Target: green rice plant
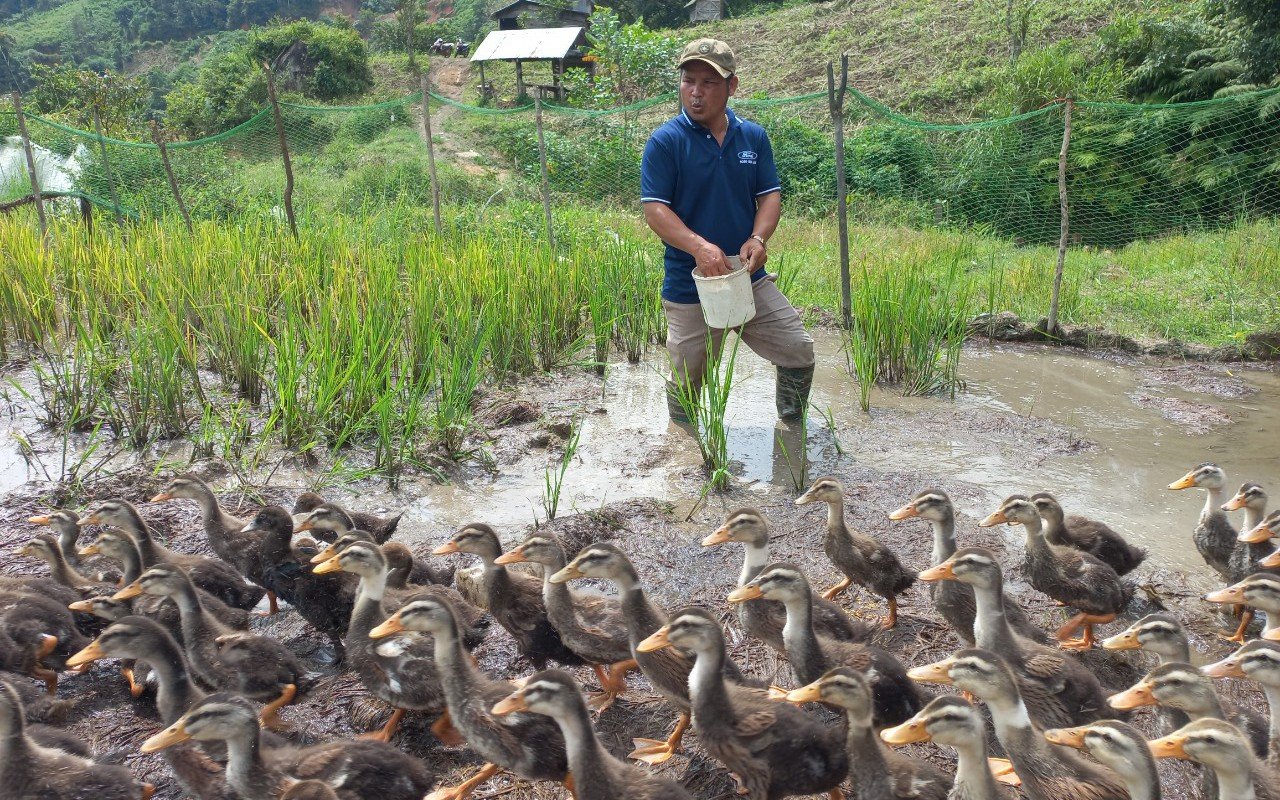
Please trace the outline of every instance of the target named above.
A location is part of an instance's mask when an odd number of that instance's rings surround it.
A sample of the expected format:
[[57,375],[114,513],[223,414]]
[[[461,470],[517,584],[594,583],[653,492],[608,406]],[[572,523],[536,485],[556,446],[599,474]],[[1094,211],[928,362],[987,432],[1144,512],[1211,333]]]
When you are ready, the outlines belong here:
[[787,430],[796,437],[792,440],[796,452],[792,453],[787,444],[787,438],[782,430],[775,430],[775,440],[786,466],[790,482],[797,493],[803,491],[809,483],[808,474],[810,463],[808,452],[808,426],[810,406],[806,405],[802,412],[798,425]]
[[740,339],[735,336],[726,361],[722,347],[716,349],[708,332],[707,345],[709,355],[706,373],[699,388],[695,389],[688,380],[682,380],[673,368],[671,386],[684,413],[691,422],[707,476],[707,487],[716,490],[726,490],[729,486],[730,480],[727,430],[725,424],[725,415],[733,381],[733,371]]
[[116,435],[125,437],[132,447],[140,448],[159,438],[171,438],[184,434],[190,421],[187,406],[189,386],[199,378],[191,367],[195,361],[191,343],[175,318],[157,313],[151,320],[139,320],[124,333],[124,340],[117,362],[115,391],[108,393],[107,410],[109,425]]
[[484,312],[473,316],[468,308],[447,311],[443,315],[436,350],[439,354],[437,363],[439,372],[436,408],[432,423],[437,439],[448,454],[455,457],[462,452],[462,447],[470,428],[473,415],[473,398],[482,378],[483,355],[494,331],[493,323]]
[[544,490],[542,500],[543,507],[548,522],[555,519],[558,510],[565,477],[569,466],[576,454],[578,449],[582,428],[581,422],[571,423],[569,435],[565,441],[563,450],[555,466],[554,472],[550,464],[544,471]]
[[372,410],[374,433],[374,467],[385,478],[393,489],[398,486],[400,476],[407,465],[423,466],[417,457],[415,444],[428,424],[426,399],[434,383],[431,372],[406,370],[394,375],[390,388],[376,401]]

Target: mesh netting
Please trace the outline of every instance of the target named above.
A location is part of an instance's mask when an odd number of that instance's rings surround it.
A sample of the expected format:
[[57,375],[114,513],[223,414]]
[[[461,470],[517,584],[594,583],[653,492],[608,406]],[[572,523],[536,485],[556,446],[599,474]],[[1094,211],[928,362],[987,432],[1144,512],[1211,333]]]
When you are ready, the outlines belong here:
[[[1280,212],[1280,89],[1182,105],[1074,104],[1068,168],[1071,244],[1110,246],[1175,231],[1202,229]],[[845,102],[846,166],[850,212],[855,220],[913,226],[969,228],[1025,244],[1056,242],[1059,235],[1058,159],[1067,113],[1065,100],[1023,115],[959,125],[932,124],[898,114],[851,89]],[[393,199],[429,206],[431,194],[419,93],[372,106],[338,107],[280,104],[296,180],[295,206],[300,216],[354,210]],[[549,184],[554,205],[606,204],[633,205],[638,195],[640,153],[650,132],[678,110],[672,93],[617,109],[585,110],[549,103],[542,106]],[[464,204],[535,200],[541,187],[534,105],[502,109],[472,106],[432,93],[433,130],[445,203]],[[28,114],[28,124],[44,189],[88,198],[108,211],[144,218],[176,213],[177,205],[156,144],[103,138]],[[247,212],[280,217],[284,182],[278,133],[269,107],[235,129],[197,141],[168,143],[168,158],[186,206],[194,218],[228,218]],[[737,112],[764,125],[773,142],[789,213],[826,216],[835,209],[836,183],[833,129],[824,92],[787,98],[736,101]],[[13,114],[2,112],[0,132],[9,136],[0,152],[0,203],[31,193]]]

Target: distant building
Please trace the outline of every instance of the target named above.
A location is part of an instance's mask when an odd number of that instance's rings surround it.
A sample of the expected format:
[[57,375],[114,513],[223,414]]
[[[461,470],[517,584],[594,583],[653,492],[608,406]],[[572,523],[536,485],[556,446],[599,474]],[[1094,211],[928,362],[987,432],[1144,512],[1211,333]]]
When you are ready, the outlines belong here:
[[499,30],[517,30],[521,28],[520,15],[527,13],[542,13],[546,18],[546,27],[587,27],[588,19],[594,8],[594,3],[590,0],[573,0],[566,8],[537,0],[516,0],[493,12],[490,16],[498,22]]
[[723,17],[723,5],[722,0],[691,0],[687,5],[689,9],[689,21],[694,23],[718,20]]

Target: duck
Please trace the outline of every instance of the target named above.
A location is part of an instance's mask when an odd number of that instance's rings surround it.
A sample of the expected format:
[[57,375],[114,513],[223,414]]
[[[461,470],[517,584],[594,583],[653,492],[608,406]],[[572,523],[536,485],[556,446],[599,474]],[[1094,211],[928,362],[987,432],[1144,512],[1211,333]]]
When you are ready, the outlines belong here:
[[1186,713],[1190,720],[1209,718],[1226,720],[1246,731],[1257,755],[1264,758],[1267,752],[1269,721],[1253,709],[1231,703],[1224,703],[1216,692],[1210,679],[1190,664],[1173,662],[1159,666],[1129,689],[1111,696],[1107,702],[1115,709],[1125,711],[1149,705],[1178,709]]
[[144,569],[161,563],[178,565],[189,572],[195,585],[232,607],[246,610],[253,609],[265,594],[265,590],[251,584],[229,563],[218,558],[177,553],[155,542],[152,532],[136,508],[126,501],[117,499],[100,502],[78,521],[79,526],[108,525],[121,529],[131,537],[138,549]]
[[316,566],[313,571],[320,575],[341,571],[355,574],[360,577],[359,589],[344,641],[347,667],[355,671],[370,692],[394,708],[392,715],[380,731],[363,734],[361,738],[385,743],[390,741],[407,711],[411,709],[440,717],[432,727],[433,733],[445,743],[459,742],[446,713],[446,703],[431,645],[415,637],[402,637],[386,642],[378,642],[369,634],[389,616],[383,605],[387,568],[378,545],[356,541],[340,553]]
[[1041,516],[1045,526],[1044,531],[1045,538],[1050,544],[1069,547],[1089,553],[1110,566],[1119,577],[1132,571],[1147,558],[1147,550],[1128,544],[1123,536],[1104,523],[1078,515],[1067,516],[1058,500],[1051,493],[1039,492],[1029,498]]
[[1149,743],[1150,750],[1156,758],[1177,758],[1193,761],[1212,769],[1217,779],[1219,800],[1280,800],[1280,779],[1274,770],[1258,761],[1249,745],[1248,737],[1234,725],[1217,719],[1198,719],[1175,732]]
[[433,550],[434,555],[468,553],[480,557],[483,567],[482,592],[489,612],[498,623],[512,635],[521,653],[532,662],[537,669],[544,669],[549,658],[565,665],[580,666],[583,661],[565,645],[548,618],[542,594],[542,581],[527,573],[512,571],[496,561],[504,554],[497,532],[486,523],[474,522],[465,525],[447,542]]
[[194,500],[200,509],[203,527],[210,546],[217,557],[234,566],[251,581],[258,566],[256,562],[258,536],[243,531],[247,521],[228,512],[222,506],[210,486],[194,474],[184,473],[174,477],[161,492],[151,498],[150,503],[163,503],[178,499]]
[[237,631],[222,624],[204,608],[190,578],[182,568],[173,564],[160,564],[150,568],[135,581],[112,596],[116,600],[126,600],[145,594],[170,598],[179,610],[184,648],[194,677],[209,689],[234,691],[268,705],[267,720],[274,721],[276,710],[294,700],[305,672],[295,655],[281,642],[271,637]]
[[[422,586],[429,585],[448,586],[452,585],[454,572],[453,568],[441,569],[414,555],[408,547],[400,542],[389,541],[380,546],[388,564],[388,589],[403,589],[413,585]],[[330,558],[355,541],[377,543],[375,537],[367,531],[356,529],[338,535],[334,541],[327,544],[324,550],[313,558],[316,563]]]
[[81,560],[78,549],[78,543],[81,532],[78,514],[71,509],[55,509],[48,514],[32,516],[27,521],[33,525],[47,526],[56,531],[59,547],[67,563],[74,569],[93,579],[106,582],[117,580],[118,576],[104,564]]
[[[958,548],[955,533],[955,508],[949,496],[941,490],[929,488],[918,492],[909,502],[888,515],[890,520],[897,521],[919,518],[929,521],[934,534],[930,566],[937,566],[952,556]],[[973,628],[976,609],[972,589],[966,584],[956,581],[936,581],[929,584],[930,597],[935,609],[967,646],[974,646]],[[1033,623],[1019,604],[1005,602],[1006,619],[1019,635],[1040,643],[1048,642],[1047,634]]]
[[69,716],[76,704],[76,699],[65,699],[50,695],[42,688],[32,683],[28,676],[0,669],[0,682],[6,682],[14,689],[23,707],[25,721],[31,725],[39,725],[43,728],[57,729],[66,724]]
[[1253,609],[1261,609],[1265,615],[1265,623],[1262,633],[1263,638],[1271,639],[1280,638],[1280,576],[1264,572],[1257,572],[1232,585],[1206,594],[1203,599],[1213,603],[1227,604],[1246,607],[1250,610],[1242,615],[1241,622],[1232,636],[1226,638],[1229,641],[1242,644],[1246,641],[1246,630],[1253,616]]
[[[1132,588],[1123,585],[1113,569],[1091,554],[1048,543],[1044,536],[1039,513],[1034,504],[1025,495],[1013,495],[1004,500],[1000,508],[979,522],[980,527],[990,527],[1000,523],[1023,525],[1026,532],[1026,554],[1024,562],[1024,573],[1032,587],[1065,605],[1073,608],[1078,612],[1056,632],[1056,638],[1064,649],[1087,650],[1094,645],[1093,626],[1111,622],[1124,609],[1132,595]],[[1084,634],[1078,639],[1069,638],[1082,628]]]
[[385,544],[395,533],[403,514],[397,514],[392,517],[382,518],[372,514],[348,511],[334,502],[322,502],[299,516],[296,526],[297,532],[311,531],[320,539],[327,542],[333,541],[338,535],[353,530],[363,530],[369,532],[378,545]]
[[693,800],[693,796],[681,785],[667,778],[655,775],[615,758],[600,742],[595,732],[588,709],[577,683],[568,673],[558,670],[546,670],[534,674],[519,688],[493,706],[491,713],[500,718],[524,714],[543,715],[553,720],[559,727],[566,745],[569,770],[573,776],[573,796],[578,800]]
[[1274,768],[1280,768],[1280,644],[1263,640],[1257,640],[1244,645],[1231,655],[1211,664],[1201,667],[1201,673],[1212,678],[1236,678],[1252,680],[1258,683],[1267,699],[1269,710],[1269,723],[1267,754],[1267,764]]
[[552,780],[565,783],[568,767],[565,740],[555,722],[537,714],[494,714],[492,708],[517,689],[511,681],[491,679],[473,663],[464,649],[457,613],[445,599],[435,597],[411,601],[369,633],[377,641],[398,634],[429,634],[433,641],[433,654],[450,720],[472,749],[487,762],[476,774],[459,785],[438,790],[436,795],[456,800],[464,800],[482,783],[504,768],[530,781]]
[[1183,490],[1200,487],[1206,491],[1207,498],[1192,537],[1196,547],[1207,564],[1218,572],[1223,580],[1232,583],[1232,556],[1237,546],[1238,533],[1229,521],[1221,507],[1226,501],[1224,490],[1226,479],[1224,471],[1217,465],[1211,462],[1205,462],[1195,467],[1181,478],[1168,485],[1169,490]]
[[626,691],[626,673],[639,667],[632,655],[621,601],[617,598],[571,591],[565,583],[554,583],[548,579],[564,568],[568,560],[562,544],[554,534],[533,534],[518,546],[495,559],[495,564],[504,565],[525,562],[541,564],[544,578],[542,592],[548,619],[563,643],[581,660],[591,665],[600,683],[601,691],[591,697],[593,707],[602,712]]
[[1191,651],[1185,628],[1179,620],[1169,613],[1159,612],[1144,616],[1124,631],[1107,638],[1101,643],[1105,650],[1139,650],[1155,654],[1160,664],[1175,662],[1190,663]]
[[[423,761],[384,743],[368,741],[336,741],[305,747],[265,748],[256,711],[248,699],[229,693],[216,693],[206,697],[167,728],[147,739],[140,747],[142,753],[155,753],[187,741],[225,743],[227,759],[224,777],[211,787],[224,797],[228,788],[233,796],[245,800],[274,800],[296,780],[319,780],[329,785],[341,800],[421,800],[436,780]],[[208,795],[209,789],[196,794],[202,798]]]
[[84,756],[39,744],[29,735],[22,702],[14,688],[6,682],[0,682],[0,755],[0,783],[4,788],[6,797],[16,800],[43,800],[47,798],[66,798],[72,800],[149,800],[155,790],[154,786],[137,780],[127,768],[119,765],[98,763]]
[[943,695],[935,698],[911,719],[898,726],[882,730],[879,735],[883,741],[894,747],[921,742],[930,742],[951,747],[957,751],[958,757],[954,781],[947,798],[951,800],[1011,800],[1011,790],[998,784],[988,764],[985,721],[979,711],[966,700],[956,695]]
[[[1239,538],[1242,542],[1257,544],[1272,539],[1280,538],[1280,508],[1265,516],[1253,529],[1241,534]],[[1271,553],[1258,561],[1258,566],[1263,569],[1270,570],[1280,567],[1280,547],[1276,547]]]
[[888,603],[888,614],[882,627],[892,629],[897,623],[897,596],[908,589],[915,581],[915,573],[903,566],[893,551],[870,537],[851,530],[844,521],[844,488],[835,477],[823,477],[817,479],[809,489],[794,501],[796,505],[805,505],[817,502],[826,502],[828,509],[828,522],[824,545],[824,550],[835,566],[846,575],[843,581],[821,594],[824,599],[833,600],[855,583],[885,598]]
[[[767,518],[758,508],[745,507],[731,511],[721,526],[701,541],[703,547],[715,546],[728,542],[740,542],[744,544],[744,561],[738,582],[739,588],[752,580],[769,563],[768,550],[769,534]],[[740,623],[747,634],[762,641],[778,652],[785,652],[782,633],[786,618],[785,607],[780,603],[761,598],[740,603],[738,609]],[[837,603],[818,597],[815,592],[813,599],[813,625],[818,634],[834,640],[856,642],[867,641],[875,632],[875,628],[852,618]]]
[[108,584],[81,574],[69,563],[57,538],[47,533],[39,533],[31,539],[18,551],[19,555],[43,560],[49,565],[51,578],[62,585],[82,593],[91,592],[101,592],[108,588]]
[[1024,793],[1032,800],[1128,800],[1128,794],[1121,778],[1110,769],[1087,762],[1068,749],[1050,748],[1039,729],[1030,719],[1013,671],[994,652],[978,649],[965,649],[940,662],[912,669],[909,674],[917,681],[948,684],[971,694],[986,704],[990,710],[997,738],[1011,761]]
[[1133,727],[1117,720],[1107,720],[1071,728],[1045,730],[1045,740],[1054,745],[1074,748],[1088,753],[1124,779],[1130,800],[1161,800],[1161,788],[1155,762],[1144,736]]
[[818,637],[811,624],[810,587],[802,571],[793,564],[777,563],[768,565],[751,581],[729,594],[728,602],[737,603],[761,597],[780,602],[785,606],[787,619],[783,634],[787,657],[797,680],[803,684],[812,684],[834,667],[848,666],[862,672],[871,671],[875,676],[872,685],[877,726],[898,724],[913,716],[923,705],[918,689],[908,677],[905,667],[889,652],[873,645],[835,641]]
[[66,659],[89,641],[80,631],[64,597],[55,598],[41,594],[28,593],[10,588],[0,589],[0,669],[21,673],[43,681],[50,696],[56,694],[59,680],[58,673],[66,668]]
[[[611,582],[618,589],[632,654],[644,675],[653,687],[680,714],[671,735],[665,740],[633,738],[634,749],[628,757],[655,765],[667,761],[680,749],[683,737],[691,722],[691,705],[689,697],[689,676],[694,664],[688,656],[674,649],[666,648],[650,651],[639,651],[638,645],[668,622],[669,616],[647,597],[635,567],[622,550],[610,543],[601,542],[586,546],[561,570],[547,579],[554,583],[585,578],[592,578]],[[736,664],[726,658],[725,673],[727,679],[737,685],[747,682]]]
[[943,563],[920,574],[920,581],[929,582],[942,580],[963,582],[973,589],[977,610],[974,627],[979,648],[1000,654],[1017,677],[1019,689],[1033,722],[1045,729],[1083,724],[1103,717],[1115,716],[1106,702],[1106,694],[1093,671],[1060,651],[1018,636],[1004,618],[1003,572],[994,554],[983,548],[962,548]]
[[843,666],[829,671],[818,680],[788,693],[785,700],[792,703],[822,702],[845,709],[847,728],[846,744],[850,760],[850,773],[856,800],[892,800],[896,798],[916,798],[920,800],[946,800],[954,778],[928,763],[908,758],[889,750],[877,735],[873,720],[872,683],[863,671]]
[[729,684],[724,678],[725,642],[719,623],[704,609],[691,607],[674,612],[669,622],[637,645],[638,652],[654,652],[673,647],[693,653],[695,664],[687,679],[696,731],[702,747],[734,773],[739,794],[750,800],[770,800],[790,796],[825,793],[834,800],[843,796],[838,787],[849,772],[849,758],[843,731],[792,705],[770,700],[765,692]]

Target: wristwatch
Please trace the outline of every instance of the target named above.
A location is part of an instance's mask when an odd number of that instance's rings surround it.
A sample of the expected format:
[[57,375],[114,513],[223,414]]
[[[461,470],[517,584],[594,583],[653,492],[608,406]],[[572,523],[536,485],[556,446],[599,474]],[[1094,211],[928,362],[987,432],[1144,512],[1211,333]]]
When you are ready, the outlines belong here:
[[748,238],[758,241],[762,246],[767,247],[767,243],[760,235],[753,234]]

